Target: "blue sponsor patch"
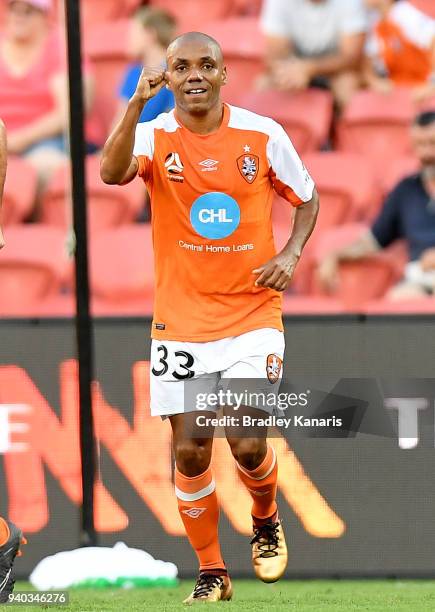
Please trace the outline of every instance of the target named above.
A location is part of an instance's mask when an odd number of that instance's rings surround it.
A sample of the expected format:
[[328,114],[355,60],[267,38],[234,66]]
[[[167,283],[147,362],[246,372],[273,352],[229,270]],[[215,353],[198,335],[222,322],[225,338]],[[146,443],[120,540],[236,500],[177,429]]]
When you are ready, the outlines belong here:
[[240,223],[240,209],[236,200],[227,194],[219,192],[212,192],[203,195],[196,199],[191,208],[190,215],[190,220],[193,227],[198,234],[205,238],[212,239],[222,239],[231,235],[238,227]]

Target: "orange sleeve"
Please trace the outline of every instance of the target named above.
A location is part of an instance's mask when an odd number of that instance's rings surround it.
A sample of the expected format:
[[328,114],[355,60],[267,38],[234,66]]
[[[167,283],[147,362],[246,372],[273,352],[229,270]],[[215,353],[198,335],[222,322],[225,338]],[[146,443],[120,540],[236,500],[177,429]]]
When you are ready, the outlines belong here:
[[138,176],[142,178],[147,185],[151,181],[152,175],[152,163],[151,159],[143,155],[137,156],[138,164]]

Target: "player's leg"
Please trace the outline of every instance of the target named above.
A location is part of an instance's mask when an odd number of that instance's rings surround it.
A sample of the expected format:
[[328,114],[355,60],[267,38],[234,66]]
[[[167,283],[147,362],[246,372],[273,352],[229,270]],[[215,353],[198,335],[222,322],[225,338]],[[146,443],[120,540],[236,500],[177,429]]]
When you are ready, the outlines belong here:
[[[173,449],[176,463],[175,474],[175,487],[180,515],[186,530],[189,541],[198,558],[199,564],[199,575],[194,590],[184,602],[229,600],[232,595],[232,588],[221,552],[218,533],[219,509],[212,470],[210,465],[213,439],[213,428],[201,428],[201,439],[195,433],[195,422],[198,412],[174,415],[170,417],[173,435]],[[213,412],[202,412],[202,416],[216,416]]]
[[[266,582],[274,582],[282,576],[287,565],[287,550],[282,526],[279,518],[276,500],[278,469],[276,454],[267,441],[267,428],[255,426],[249,428],[237,426],[227,426],[226,436],[236,463],[239,475],[252,498],[252,514],[254,537],[251,542],[253,564],[257,577]],[[235,338],[230,352],[236,356],[235,360],[222,374],[222,379],[230,379],[227,388],[236,388],[240,392],[240,385],[248,391],[277,395],[281,378],[284,349],[284,335],[276,329],[258,329]],[[243,416],[264,418],[269,415],[263,411],[269,409],[263,405],[263,409],[248,407],[240,407],[236,413],[229,407],[224,409],[225,414],[239,417],[239,423],[243,421]]]
[[[240,436],[240,431],[233,431],[227,427],[227,439],[236,462],[239,476],[252,498],[252,516],[254,537],[251,541],[253,567],[258,578],[265,582],[274,582],[281,578],[287,566],[287,548],[276,502],[278,467],[275,451],[267,442],[266,431],[258,433],[258,437],[252,436],[245,438]],[[251,416],[253,412],[252,409],[247,409]],[[242,408],[239,413],[243,414]]]
[[7,603],[14,587],[15,580],[13,574],[13,566],[16,555],[20,555],[20,545],[27,543],[19,528],[9,521],[0,517],[0,603]]

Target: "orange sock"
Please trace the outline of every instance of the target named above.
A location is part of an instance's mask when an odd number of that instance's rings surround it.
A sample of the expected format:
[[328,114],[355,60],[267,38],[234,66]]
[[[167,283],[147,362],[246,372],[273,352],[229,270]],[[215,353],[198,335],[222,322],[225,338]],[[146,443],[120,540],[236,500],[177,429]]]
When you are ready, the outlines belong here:
[[4,519],[0,517],[0,546],[3,546],[9,539],[10,535],[10,531],[8,526],[5,520]]
[[175,469],[175,490],[178,501],[178,508],[191,545],[197,555],[200,565],[200,571],[221,570],[218,574],[226,574],[226,568],[222,558],[218,536],[219,507],[215,490],[215,484],[210,466],[204,473],[194,477],[187,477]]
[[259,525],[265,522],[264,519],[269,519],[276,520],[277,516],[277,506],[276,502],[277,482],[278,466],[274,449],[268,445],[266,456],[260,465],[251,472],[237,463],[238,470],[240,478],[247,488],[253,500],[252,513],[255,525]]

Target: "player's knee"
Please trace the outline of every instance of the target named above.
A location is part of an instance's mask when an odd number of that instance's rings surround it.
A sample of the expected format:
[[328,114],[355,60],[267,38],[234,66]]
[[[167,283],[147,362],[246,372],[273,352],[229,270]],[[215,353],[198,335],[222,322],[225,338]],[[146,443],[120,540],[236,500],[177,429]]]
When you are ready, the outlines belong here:
[[267,450],[267,444],[264,438],[233,438],[228,440],[233,456],[240,465],[248,470],[253,470],[260,465],[266,454]]
[[209,466],[211,458],[211,445],[202,443],[199,441],[192,440],[190,441],[183,441],[174,446],[174,451],[177,468],[181,471],[181,473],[189,477],[198,475],[204,472]]

